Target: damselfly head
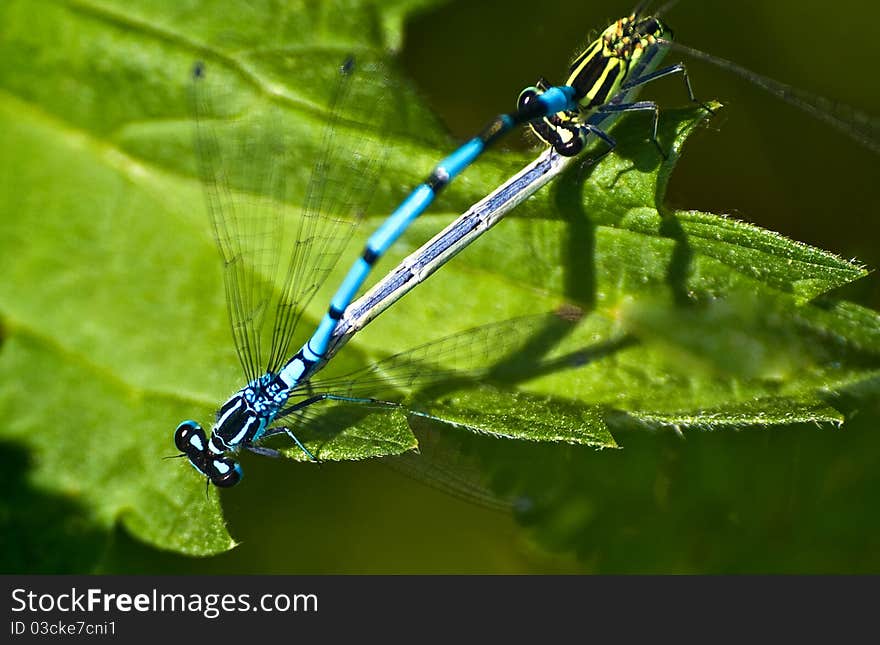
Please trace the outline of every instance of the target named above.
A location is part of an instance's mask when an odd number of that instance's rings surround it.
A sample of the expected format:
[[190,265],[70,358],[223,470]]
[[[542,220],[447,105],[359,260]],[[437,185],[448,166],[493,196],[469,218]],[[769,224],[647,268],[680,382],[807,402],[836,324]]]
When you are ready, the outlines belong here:
[[669,39],[674,38],[671,29],[659,18],[667,13],[666,12],[677,4],[680,0],[670,0],[648,14],[650,0],[646,0],[638,4],[627,20],[631,23],[631,28],[633,36],[637,38],[653,37],[658,38],[665,37]]
[[634,17],[629,28],[630,36],[633,40],[640,40],[653,38],[672,37],[672,32],[661,19],[656,16],[647,16],[645,17]]
[[664,23],[655,17],[648,17],[634,24],[634,28],[637,33],[642,36],[660,36],[666,31]]
[[174,441],[177,448],[189,461],[194,468],[216,486],[221,487],[232,487],[242,479],[242,471],[240,465],[233,459],[222,454],[216,453],[209,449],[205,432],[199,424],[192,420],[188,420],[181,423],[174,432]]
[[658,39],[665,37],[672,39],[672,32],[657,15],[643,16],[634,14],[620,19],[608,27],[602,34],[600,38],[604,43],[605,50],[604,55],[627,59],[631,59],[635,52],[653,44]]

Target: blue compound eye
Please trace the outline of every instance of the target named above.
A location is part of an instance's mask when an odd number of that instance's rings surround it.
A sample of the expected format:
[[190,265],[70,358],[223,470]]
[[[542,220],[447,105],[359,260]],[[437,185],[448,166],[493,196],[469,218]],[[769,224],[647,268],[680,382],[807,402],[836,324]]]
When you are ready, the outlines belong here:
[[207,474],[213,484],[218,487],[224,488],[231,487],[237,484],[241,481],[243,474],[240,465],[233,459],[226,457],[216,457],[207,464],[208,468]]
[[203,454],[207,448],[207,440],[204,430],[194,421],[188,420],[181,423],[175,431],[174,436],[175,445],[180,452],[188,456],[192,460],[193,456]]
[[228,457],[213,454],[209,451],[205,431],[194,421],[188,420],[181,423],[177,428],[174,434],[174,441],[177,448],[186,456],[190,463],[198,472],[207,477],[215,486],[225,488],[233,486],[240,482],[242,478],[242,471],[240,465],[234,460]]

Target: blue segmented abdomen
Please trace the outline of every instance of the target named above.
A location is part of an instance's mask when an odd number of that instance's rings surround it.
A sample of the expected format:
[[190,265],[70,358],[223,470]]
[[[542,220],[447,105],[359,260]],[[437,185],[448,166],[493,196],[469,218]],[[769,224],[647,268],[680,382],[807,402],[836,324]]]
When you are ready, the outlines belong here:
[[330,307],[313,335],[304,348],[305,358],[316,362],[326,353],[330,338],[345,309],[352,301],[369,274],[373,265],[391,246],[417,217],[428,208],[440,190],[463,171],[483,152],[485,145],[479,137],[475,137],[444,159],[434,170],[427,181],[418,186],[368,239],[364,252],[351,268],[331,301]]
[[[365,251],[373,254],[376,259],[387,251],[390,246],[417,216],[427,208],[435,197],[435,190],[426,182],[417,187],[391,216],[372,234],[367,243]],[[339,291],[340,294],[346,286],[345,281]],[[371,264],[366,263],[368,271]],[[364,261],[363,257],[358,261]]]
[[[491,142],[516,125],[517,119],[507,114],[498,116],[482,134],[472,138],[440,162],[425,181],[412,191],[404,201],[380,226],[369,238],[363,253],[351,268],[333,298],[328,311],[322,319],[316,331],[302,349],[303,356],[308,361],[317,362],[326,354],[331,337],[346,308],[352,301],[368,275],[373,265],[390,247],[416,218],[428,208],[439,192],[477,159]],[[531,108],[545,114],[552,113],[572,107],[576,92],[572,86],[551,87],[537,97],[538,107]],[[523,119],[534,115],[517,115]]]

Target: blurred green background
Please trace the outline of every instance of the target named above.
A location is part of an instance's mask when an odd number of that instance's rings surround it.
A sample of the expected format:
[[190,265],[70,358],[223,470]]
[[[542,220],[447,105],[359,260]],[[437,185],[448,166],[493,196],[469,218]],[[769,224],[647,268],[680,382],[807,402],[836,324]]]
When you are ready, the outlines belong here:
[[[111,535],[91,526],[73,500],[50,499],[28,485],[29,456],[15,444],[0,443],[0,458],[13,486],[4,488],[4,514],[25,512],[34,533],[33,545],[16,545],[21,562],[39,562],[40,552],[54,547],[38,536],[43,528],[65,526],[71,556],[51,570],[134,573],[513,572],[607,572],[880,571],[877,507],[880,500],[880,405],[872,398],[854,400],[845,430],[795,426],[779,430],[676,436],[637,434],[625,438],[626,449],[612,454],[563,447],[524,451],[521,446],[494,447],[537,478],[544,463],[568,463],[573,473],[530,508],[513,515],[467,503],[372,462],[325,464],[319,469],[245,456],[248,483],[221,496],[230,532],[242,544],[224,555],[200,559],[159,552],[117,530]],[[667,199],[675,207],[725,213],[875,267],[879,264],[876,156],[844,136],[717,68],[695,62],[688,64],[696,95],[725,103],[722,114],[691,139],[672,180]],[[457,140],[469,135],[498,109],[512,106],[519,87],[543,75],[559,83],[570,58],[596,31],[632,8],[622,2],[478,2],[451,2],[415,13],[406,22],[398,59],[426,101]],[[880,90],[873,80],[879,40],[873,2],[846,0],[836,3],[683,1],[667,15],[679,41],[794,85],[880,115]],[[842,296],[875,309],[880,307],[880,285],[874,275],[846,288]],[[680,81],[670,79],[650,86],[649,95],[665,107],[687,102]],[[514,138],[506,146],[525,150],[530,142]]]

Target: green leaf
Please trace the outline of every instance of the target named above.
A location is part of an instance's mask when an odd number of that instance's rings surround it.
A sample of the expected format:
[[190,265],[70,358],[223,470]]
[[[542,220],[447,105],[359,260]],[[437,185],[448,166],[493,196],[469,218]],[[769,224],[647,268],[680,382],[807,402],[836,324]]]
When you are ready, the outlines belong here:
[[[170,435],[180,419],[206,419],[242,383],[228,335],[220,271],[195,174],[186,91],[192,61],[203,58],[237,97],[228,114],[278,106],[287,130],[301,134],[291,152],[291,183],[304,188],[327,116],[325,105],[335,67],[350,51],[376,56],[399,39],[401,18],[417,2],[386,5],[378,13],[364,3],[305,3],[280,16],[255,3],[206,7],[143,2],[131,7],[97,2],[8,2],[0,8],[0,167],[0,313],[4,327],[0,443],[16,464],[12,500],[2,512],[3,532],[26,542],[36,529],[46,538],[35,546],[63,544],[70,534],[78,568],[93,560],[116,522],[149,545],[188,554],[213,554],[232,548],[214,489],[206,497],[201,478],[181,460],[162,460],[174,452]],[[534,354],[535,376],[447,392],[435,401],[416,398],[418,413],[479,434],[517,439],[535,456],[552,449],[574,451],[578,465],[621,451],[582,457],[584,447],[614,447],[628,428],[722,429],[781,426],[800,421],[838,424],[842,417],[834,393],[874,381],[880,352],[880,319],[875,312],[817,297],[866,274],[862,266],[747,224],[703,212],[657,210],[685,140],[707,116],[699,108],[663,114],[660,139],[671,154],[665,163],[646,139],[643,119],[624,119],[615,132],[619,148],[595,168],[571,170],[553,189],[543,191],[356,338],[327,369],[340,375],[416,345],[478,325],[576,304],[584,313],[575,329]],[[365,133],[392,148],[378,203],[344,257],[354,257],[368,234],[451,144],[406,82],[394,76],[391,106],[400,115],[391,131]],[[366,416],[321,437],[305,432],[303,438],[326,461],[399,454],[417,445],[404,413]],[[529,158],[495,153],[451,187],[439,209],[423,217],[376,269],[377,277]],[[19,515],[16,508],[36,499],[79,521],[43,527],[44,517]],[[344,259],[306,313],[302,330],[315,324],[347,266]],[[508,476],[496,465],[508,488],[536,488],[531,474]],[[10,551],[8,571],[34,559],[23,548]],[[44,570],[63,571],[75,556],[60,554]],[[362,106],[384,97],[379,87],[367,87]],[[502,453],[518,441],[490,441]],[[347,122],[338,134],[350,134],[357,126]],[[290,203],[287,210],[294,219],[301,203]]]
[[[217,498],[206,496],[204,487],[187,485],[192,480],[177,469],[164,467],[163,458],[173,453],[167,443],[144,439],[154,436],[155,419],[151,411],[177,407],[180,414],[186,414],[180,402],[133,389],[78,356],[23,333],[13,333],[12,339],[4,345],[3,367],[5,374],[19,376],[14,380],[7,378],[3,394],[4,412],[12,400],[26,401],[39,392],[40,406],[13,406],[3,432],[4,441],[27,446],[34,468],[27,485],[84,507],[86,521],[108,531],[119,518],[136,535],[153,544],[166,545],[172,538],[174,546],[184,553],[199,554],[207,549],[232,548],[235,544],[227,534]],[[192,513],[204,518],[202,522],[183,522],[179,519]],[[60,563],[50,558],[43,571],[56,571]],[[48,369],[34,369],[34,365],[52,367]]]

